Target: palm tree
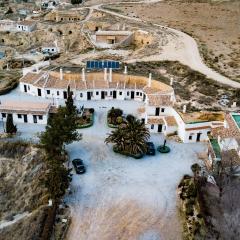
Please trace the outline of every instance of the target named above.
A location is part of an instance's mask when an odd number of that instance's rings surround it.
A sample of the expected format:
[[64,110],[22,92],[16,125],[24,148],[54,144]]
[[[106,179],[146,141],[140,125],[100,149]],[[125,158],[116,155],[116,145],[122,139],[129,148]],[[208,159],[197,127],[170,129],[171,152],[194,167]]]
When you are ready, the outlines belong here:
[[147,146],[146,143],[148,140],[150,136],[149,130],[146,127],[144,123],[140,120],[131,115],[128,115],[125,121],[121,124],[119,126],[116,130],[112,131],[106,139],[105,142],[108,143],[112,143],[114,144],[114,148],[120,152],[122,152],[126,153],[130,155],[144,154],[147,150]]

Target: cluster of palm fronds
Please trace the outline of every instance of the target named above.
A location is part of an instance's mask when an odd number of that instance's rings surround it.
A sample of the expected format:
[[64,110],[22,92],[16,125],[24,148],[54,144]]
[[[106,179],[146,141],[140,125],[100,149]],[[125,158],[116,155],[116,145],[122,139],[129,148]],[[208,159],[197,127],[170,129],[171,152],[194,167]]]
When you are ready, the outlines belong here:
[[137,154],[142,154],[146,153],[147,149],[147,147],[146,143],[150,137],[150,135],[149,131],[145,125],[141,120],[137,119],[133,116],[132,115],[128,115],[122,124],[120,124],[118,128],[110,133],[108,137],[106,138],[105,142],[108,143],[113,143],[116,150],[120,152],[123,152],[134,155]]

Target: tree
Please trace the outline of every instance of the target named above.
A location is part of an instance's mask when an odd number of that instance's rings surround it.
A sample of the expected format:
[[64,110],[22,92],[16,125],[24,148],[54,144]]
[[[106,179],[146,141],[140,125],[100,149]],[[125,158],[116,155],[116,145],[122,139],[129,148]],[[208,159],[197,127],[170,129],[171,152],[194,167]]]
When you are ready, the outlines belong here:
[[144,123],[140,120],[131,115],[128,115],[125,121],[121,124],[119,126],[116,130],[112,131],[109,135],[105,140],[106,143],[112,143],[114,144],[114,148],[121,152],[121,151],[133,155],[146,153],[147,149],[147,147],[146,143],[150,136],[149,130],[146,127]]
[[200,171],[201,171],[201,168],[199,164],[196,163],[192,165],[191,168],[192,171],[194,175],[194,177],[198,176]]
[[17,132],[17,128],[15,124],[14,126],[12,114],[8,114],[7,116],[6,127],[6,132],[10,134],[14,134]]

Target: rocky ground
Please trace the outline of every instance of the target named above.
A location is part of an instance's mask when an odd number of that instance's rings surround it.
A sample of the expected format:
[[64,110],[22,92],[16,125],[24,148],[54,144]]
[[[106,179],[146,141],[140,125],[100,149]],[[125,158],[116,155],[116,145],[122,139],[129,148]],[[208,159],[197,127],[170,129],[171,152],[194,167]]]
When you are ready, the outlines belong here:
[[147,5],[127,3],[128,4],[111,5],[111,9],[124,15],[139,18],[148,21],[171,27],[186,32],[198,40],[199,48],[204,59],[207,64],[233,79],[240,80],[240,51],[239,53],[240,39],[239,31],[235,30],[239,27],[240,1],[190,1],[168,0],[166,1],[160,1],[156,3]]
[[41,183],[41,178],[44,173],[44,165],[42,161],[43,156],[40,150],[31,146],[27,143],[16,141],[18,142],[3,142],[3,139],[0,143],[0,182],[1,180],[0,189],[1,193],[0,200],[0,238],[4,240],[23,239],[34,239],[40,234],[46,212],[46,206],[43,206],[47,203],[46,192]]

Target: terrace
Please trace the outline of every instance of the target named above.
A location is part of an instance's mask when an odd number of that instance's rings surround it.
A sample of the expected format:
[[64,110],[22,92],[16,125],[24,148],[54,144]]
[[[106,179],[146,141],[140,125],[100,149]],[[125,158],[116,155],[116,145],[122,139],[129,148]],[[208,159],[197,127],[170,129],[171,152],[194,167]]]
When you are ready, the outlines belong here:
[[186,113],[178,112],[182,118],[185,123],[189,124],[196,123],[207,122],[218,121],[223,122],[224,120],[224,113],[222,112],[188,112]]

